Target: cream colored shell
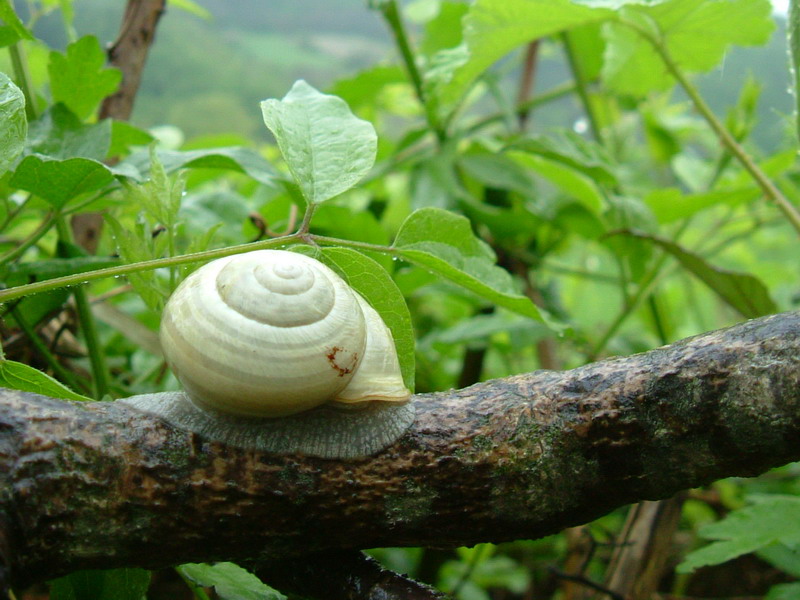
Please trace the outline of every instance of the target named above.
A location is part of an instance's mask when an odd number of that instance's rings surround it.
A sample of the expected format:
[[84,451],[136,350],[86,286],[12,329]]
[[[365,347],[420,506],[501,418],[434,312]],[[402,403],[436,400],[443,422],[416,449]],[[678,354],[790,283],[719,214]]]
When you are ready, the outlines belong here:
[[413,421],[413,406],[407,403],[411,393],[404,386],[391,333],[376,311],[329,268],[312,258],[288,251],[262,250],[216,260],[195,271],[177,288],[165,307],[160,334],[165,358],[187,392],[136,396],[123,402],[208,437],[231,444],[276,452],[299,452],[329,458],[349,458],[371,454],[394,442]]
[[[332,270],[310,257],[288,251],[264,250],[217,260],[198,269],[183,282],[169,300],[162,319],[161,339],[165,357],[188,394],[199,405],[235,415],[277,417],[301,412],[338,398],[345,403],[372,400],[408,400],[409,394],[403,384],[391,335],[380,317]],[[371,345],[382,357],[362,360]],[[353,378],[357,388],[345,391]]]

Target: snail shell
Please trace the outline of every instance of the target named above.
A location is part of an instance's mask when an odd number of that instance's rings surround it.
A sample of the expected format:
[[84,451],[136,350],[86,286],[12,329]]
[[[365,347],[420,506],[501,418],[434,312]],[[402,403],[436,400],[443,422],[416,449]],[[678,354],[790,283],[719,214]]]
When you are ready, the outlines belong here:
[[122,400],[127,404],[154,414],[209,438],[243,447],[283,453],[301,453],[328,458],[352,458],[374,454],[397,440],[413,421],[414,411],[402,379],[391,333],[375,310],[328,267],[310,257],[287,251],[263,250],[216,260],[195,271],[178,287],[166,305],[162,318],[161,341],[166,359],[186,392],[141,395]]

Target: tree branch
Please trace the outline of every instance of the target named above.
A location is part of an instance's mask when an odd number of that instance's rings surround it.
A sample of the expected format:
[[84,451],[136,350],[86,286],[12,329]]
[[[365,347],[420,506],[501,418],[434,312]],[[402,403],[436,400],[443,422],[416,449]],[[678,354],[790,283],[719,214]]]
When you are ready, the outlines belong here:
[[123,75],[121,87],[116,93],[105,98],[101,108],[99,118],[112,118],[120,120],[128,120],[132,112],[134,102],[140,83],[147,56],[155,36],[156,27],[165,7],[165,0],[129,0],[127,5],[118,37],[107,52],[110,64],[120,69]]
[[643,499],[660,499],[726,476],[750,476],[800,458],[800,311],[762,318],[634,356],[600,362],[566,372],[542,371],[483,383],[461,390],[415,396],[418,418],[402,440],[375,457],[354,461],[335,461],[299,456],[275,456],[211,443],[118,403],[70,403],[27,393],[3,390],[0,396],[0,538],[13,584],[23,585],[79,569],[130,566],[157,568],[179,563],[224,560],[267,563],[321,552],[396,545],[452,546],[540,537],[596,518],[617,507]]

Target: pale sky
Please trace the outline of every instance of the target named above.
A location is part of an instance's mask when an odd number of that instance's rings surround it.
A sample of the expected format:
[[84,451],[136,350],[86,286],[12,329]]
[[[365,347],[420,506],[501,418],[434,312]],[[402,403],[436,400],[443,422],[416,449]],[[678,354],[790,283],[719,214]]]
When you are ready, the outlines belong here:
[[789,0],[771,0],[774,7],[775,11],[781,14],[786,15],[788,11]]

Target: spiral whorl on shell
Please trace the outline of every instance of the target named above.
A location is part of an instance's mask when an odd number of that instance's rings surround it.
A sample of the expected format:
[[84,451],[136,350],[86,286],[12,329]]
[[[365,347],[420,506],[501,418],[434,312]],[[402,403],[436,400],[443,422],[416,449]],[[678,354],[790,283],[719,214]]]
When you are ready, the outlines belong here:
[[[372,454],[395,441],[413,421],[413,407],[405,402],[411,397],[403,383],[392,337],[379,315],[332,270],[308,256],[286,251],[263,250],[216,260],[195,271],[177,288],[165,307],[161,328],[162,347],[167,361],[187,393],[152,394],[125,399],[125,403],[157,414],[174,423],[222,442],[276,452],[299,452],[329,458],[348,458]],[[347,404],[356,405],[363,410],[340,410]]]
[[362,357],[366,336],[362,311],[354,294],[335,273],[314,259],[287,251],[257,251],[215,261],[194,272],[172,295],[162,320],[161,335],[162,347],[171,367],[191,398],[200,405],[239,415],[275,417],[304,411],[333,399],[350,381]]

